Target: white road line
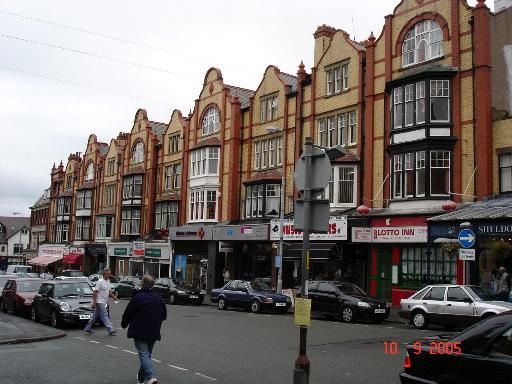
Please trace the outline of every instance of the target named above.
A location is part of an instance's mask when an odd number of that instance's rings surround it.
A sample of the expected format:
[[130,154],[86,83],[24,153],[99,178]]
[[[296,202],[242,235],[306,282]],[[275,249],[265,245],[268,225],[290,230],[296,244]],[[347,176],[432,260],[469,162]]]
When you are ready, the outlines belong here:
[[92,340],[89,340],[90,343],[99,344],[100,344],[100,342]]
[[84,341],[88,341],[86,339],[79,337],[73,337],[76,339]]
[[203,378],[213,381],[216,381],[217,379],[204,375],[200,373],[197,373],[196,371],[195,375],[196,375]]
[[388,326],[390,327],[385,327],[389,329],[393,329],[396,327]]
[[186,368],[179,367],[174,365],[168,364],[167,364],[169,367],[184,371],[188,371],[188,369]]
[[159,360],[157,360],[159,359],[152,358],[153,361],[159,363],[163,362]]
[[108,345],[108,344],[104,346],[114,349],[120,349],[118,347],[110,345]]
[[126,350],[125,349],[121,351],[123,351],[131,354],[137,355],[137,353],[132,351]]

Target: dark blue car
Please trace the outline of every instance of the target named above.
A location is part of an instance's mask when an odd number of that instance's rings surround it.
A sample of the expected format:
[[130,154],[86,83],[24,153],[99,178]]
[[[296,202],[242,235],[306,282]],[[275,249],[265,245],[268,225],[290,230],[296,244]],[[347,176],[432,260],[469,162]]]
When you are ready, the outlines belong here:
[[273,293],[271,288],[264,283],[255,281],[232,280],[227,283],[221,288],[211,290],[211,301],[217,303],[220,310],[225,310],[229,306],[246,308],[255,314],[264,310],[273,310],[282,313],[286,313],[291,306],[291,299],[285,295]]

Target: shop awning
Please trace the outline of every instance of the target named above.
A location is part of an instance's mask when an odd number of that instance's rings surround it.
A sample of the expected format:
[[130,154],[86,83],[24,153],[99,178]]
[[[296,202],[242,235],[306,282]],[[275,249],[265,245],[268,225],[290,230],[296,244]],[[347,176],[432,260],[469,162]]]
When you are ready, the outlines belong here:
[[508,220],[512,218],[512,196],[508,195],[495,198],[479,201],[470,205],[460,208],[455,211],[432,217],[427,220],[429,222],[439,222],[479,220],[496,220],[500,219],[504,220]]
[[77,264],[81,265],[82,263],[82,255],[79,253],[71,253],[67,254],[64,254],[63,258],[62,260],[63,264]]
[[[341,252],[336,243],[321,242],[323,243],[310,243],[309,249],[310,253],[310,260],[315,261],[341,260]],[[285,245],[284,250],[283,259],[288,260],[294,260],[301,259],[302,255],[302,242],[300,243],[290,243]]]
[[46,266],[57,261],[62,260],[62,257],[56,256],[40,256],[33,259],[27,261],[28,264],[30,264],[38,266]]

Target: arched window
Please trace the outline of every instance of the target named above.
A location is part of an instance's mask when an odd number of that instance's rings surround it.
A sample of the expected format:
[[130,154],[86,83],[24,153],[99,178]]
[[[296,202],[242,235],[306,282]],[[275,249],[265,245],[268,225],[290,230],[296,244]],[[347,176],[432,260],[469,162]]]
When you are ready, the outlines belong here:
[[139,141],[135,145],[133,149],[132,158],[132,164],[137,164],[143,162],[144,158],[144,146],[143,142]]
[[93,162],[90,162],[87,166],[85,178],[85,181],[89,181],[93,180],[94,176],[94,166]]
[[217,132],[219,129],[219,124],[220,120],[219,115],[217,108],[213,107],[209,109],[208,109],[206,113],[204,115],[202,123],[202,134],[204,135],[208,135]]
[[439,57],[443,55],[442,35],[442,30],[436,22],[431,20],[425,20],[418,23],[406,33],[402,47],[402,65],[405,67]]

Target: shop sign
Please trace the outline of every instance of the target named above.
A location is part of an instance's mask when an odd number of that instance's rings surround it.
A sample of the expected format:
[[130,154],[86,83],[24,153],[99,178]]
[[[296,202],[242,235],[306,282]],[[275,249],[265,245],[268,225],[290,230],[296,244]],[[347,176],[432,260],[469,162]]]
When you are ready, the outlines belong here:
[[219,244],[219,252],[222,253],[224,252],[229,253],[233,253],[234,251],[233,243],[224,241],[220,241]]
[[114,248],[114,255],[117,256],[126,256],[128,255],[127,248]]
[[[321,240],[329,240],[333,241],[338,240],[347,240],[347,219],[345,216],[329,217],[329,229],[327,233],[310,233],[310,241]],[[294,221],[290,219],[285,219],[283,224],[283,240],[297,240],[301,241],[303,238],[303,232],[295,229]],[[270,240],[275,241],[279,240],[280,219],[272,219],[270,225]]]
[[475,261],[476,258],[476,254],[475,249],[466,249],[462,248],[460,249],[459,250],[459,260],[470,261]]
[[133,255],[136,256],[142,256],[142,258],[145,254],[145,242],[143,241],[134,241],[133,244]]
[[169,228],[169,239],[174,240],[212,240],[212,226],[181,226],[183,227]]
[[148,257],[161,257],[161,249],[157,248],[148,248],[146,249],[145,250],[145,256]]
[[479,224],[477,227],[477,232],[478,234],[487,235],[511,235],[512,233],[512,224],[506,224],[486,223],[482,223],[484,224]]
[[[427,226],[408,226],[406,227],[383,227],[361,228],[352,228],[352,242],[358,242],[385,243],[427,243]],[[370,237],[368,240],[368,233]]]
[[248,240],[261,240],[265,241],[268,240],[268,233],[269,233],[267,224],[258,224],[254,225],[217,225],[213,227],[213,240],[223,241]]
[[57,256],[61,258],[62,258],[66,249],[62,246],[46,246],[40,245],[39,248],[38,252],[38,256]]

